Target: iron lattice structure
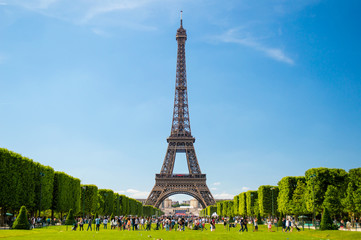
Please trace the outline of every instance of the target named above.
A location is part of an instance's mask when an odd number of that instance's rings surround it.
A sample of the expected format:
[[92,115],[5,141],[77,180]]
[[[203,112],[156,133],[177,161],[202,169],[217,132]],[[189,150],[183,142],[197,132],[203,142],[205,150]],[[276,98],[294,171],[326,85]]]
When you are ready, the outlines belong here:
[[[155,181],[155,185],[147,199],[146,205],[152,205],[158,208],[163,201],[168,197],[175,194],[187,194],[197,199],[203,207],[215,204],[215,201],[206,184],[206,174],[202,174],[199,166],[194,147],[195,138],[191,134],[188,103],[187,90],[186,63],[185,56],[185,42],[187,38],[186,30],[182,27],[182,18],[179,30],[177,30],[176,39],[178,43],[176,80],[174,104],[173,116],[171,132],[170,136],[167,140],[168,146],[160,174],[156,174]],[[189,174],[174,174],[173,170],[177,151],[186,153]]]

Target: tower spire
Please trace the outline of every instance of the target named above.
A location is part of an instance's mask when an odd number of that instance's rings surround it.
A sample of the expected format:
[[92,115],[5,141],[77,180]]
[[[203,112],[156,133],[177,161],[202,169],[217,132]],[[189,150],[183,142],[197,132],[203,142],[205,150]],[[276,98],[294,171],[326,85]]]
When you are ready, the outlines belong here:
[[181,9],[180,14],[180,25],[182,28],[182,17],[183,11]]
[[187,37],[186,30],[182,26],[182,10],[181,12],[181,27],[177,30],[176,39],[178,44],[177,57],[176,81],[175,92],[174,105],[172,125],[171,132],[171,137],[192,137],[191,132],[189,116],[188,102],[187,91],[186,63],[185,50],[185,44]]

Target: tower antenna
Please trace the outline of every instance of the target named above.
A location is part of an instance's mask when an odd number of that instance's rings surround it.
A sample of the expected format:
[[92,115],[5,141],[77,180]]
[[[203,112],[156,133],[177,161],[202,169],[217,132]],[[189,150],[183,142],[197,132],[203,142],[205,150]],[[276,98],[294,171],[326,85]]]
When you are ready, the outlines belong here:
[[182,28],[182,17],[183,11],[181,9],[180,14],[180,24]]

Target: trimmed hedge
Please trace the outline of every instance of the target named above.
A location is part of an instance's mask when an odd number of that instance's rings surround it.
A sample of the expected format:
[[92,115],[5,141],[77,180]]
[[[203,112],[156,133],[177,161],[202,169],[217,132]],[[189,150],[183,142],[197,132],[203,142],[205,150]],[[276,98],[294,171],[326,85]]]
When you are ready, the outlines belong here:
[[76,220],[75,221],[75,217],[72,209],[70,209],[65,222],[65,225],[71,225],[75,224]]
[[[42,211],[51,209],[54,212],[60,213],[61,216],[72,209],[74,214],[82,215],[83,207],[86,214],[118,215],[161,215],[162,213],[159,209],[146,207],[136,200],[123,195],[116,194],[111,190],[98,190],[97,186],[93,185],[82,185],[85,189],[81,188],[80,180],[68,175],[63,172],[55,172],[53,168],[39,164],[30,159],[8,150],[4,148],[0,148],[0,206],[3,212],[17,212],[21,206],[25,206],[33,215],[40,207]],[[105,196],[104,193],[110,193]]]
[[27,210],[25,206],[22,206],[20,210],[19,214],[16,219],[14,223],[13,224],[12,228],[15,229],[24,229],[29,230],[30,228],[30,223],[29,225]]

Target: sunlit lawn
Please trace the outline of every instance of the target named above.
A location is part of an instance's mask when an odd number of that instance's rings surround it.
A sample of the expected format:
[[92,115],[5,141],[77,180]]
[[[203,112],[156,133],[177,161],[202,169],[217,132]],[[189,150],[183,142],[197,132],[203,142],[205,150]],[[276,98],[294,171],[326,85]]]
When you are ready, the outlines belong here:
[[361,232],[329,231],[317,231],[305,229],[305,231],[298,232],[282,233],[281,229],[273,229],[274,232],[268,232],[265,226],[260,226],[259,232],[252,232],[252,225],[249,225],[249,232],[238,232],[239,228],[224,229],[223,225],[219,224],[214,232],[211,232],[207,225],[208,230],[201,231],[199,230],[187,230],[184,232],[174,231],[168,232],[164,230],[140,231],[126,231],[110,230],[109,227],[106,231],[101,227],[100,232],[90,231],[71,231],[70,225],[67,230],[66,226],[54,226],[46,228],[30,230],[0,230],[0,239],[67,239],[65,240],[78,239],[153,239],[212,239],[275,239],[294,240],[301,239],[334,239],[338,240],[355,239],[361,240]]

